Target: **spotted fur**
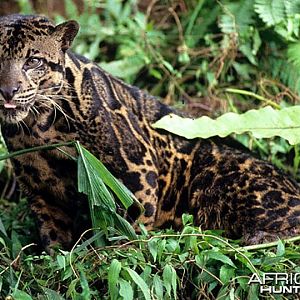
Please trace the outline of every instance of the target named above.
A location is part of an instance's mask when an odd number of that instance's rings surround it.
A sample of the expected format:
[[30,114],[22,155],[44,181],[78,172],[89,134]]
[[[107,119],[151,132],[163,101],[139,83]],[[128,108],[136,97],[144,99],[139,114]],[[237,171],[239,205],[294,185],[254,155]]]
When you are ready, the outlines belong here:
[[[2,132],[10,151],[52,143],[78,140],[104,163],[113,174],[132,190],[145,208],[145,214],[138,219],[150,229],[169,226],[180,227],[182,213],[193,213],[196,223],[204,229],[224,229],[227,236],[234,238],[243,237],[246,243],[255,243],[283,236],[289,236],[299,233],[300,209],[300,190],[297,183],[268,162],[256,159],[246,152],[228,147],[221,141],[196,139],[188,140],[161,130],[153,130],[151,124],[170,112],[179,113],[136,87],[128,85],[108,74],[91,61],[68,50],[78,30],[78,25],[74,20],[56,26],[45,17],[11,15],[0,18],[0,116],[2,120]],[[37,218],[40,229],[41,241],[47,250],[58,243],[65,248],[70,246],[75,236],[87,226],[88,221],[81,218],[88,202],[76,189],[76,164],[59,150],[33,152],[12,159],[21,189],[29,196],[31,208]],[[65,147],[64,151],[75,156],[74,149]],[[135,218],[133,212],[129,211],[129,217]]]

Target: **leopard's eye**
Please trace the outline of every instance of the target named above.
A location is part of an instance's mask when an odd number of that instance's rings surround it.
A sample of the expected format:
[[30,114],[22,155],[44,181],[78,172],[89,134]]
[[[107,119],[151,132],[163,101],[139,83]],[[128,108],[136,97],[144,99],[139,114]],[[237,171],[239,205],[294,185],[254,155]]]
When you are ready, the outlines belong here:
[[28,58],[24,65],[24,68],[25,70],[34,69],[42,65],[43,61],[41,58],[33,57],[29,57],[31,58]]

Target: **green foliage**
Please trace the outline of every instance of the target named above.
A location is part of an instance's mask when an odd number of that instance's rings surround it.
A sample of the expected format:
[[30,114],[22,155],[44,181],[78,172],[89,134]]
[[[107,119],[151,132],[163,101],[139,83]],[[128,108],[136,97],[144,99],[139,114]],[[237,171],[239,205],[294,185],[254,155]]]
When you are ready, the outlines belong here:
[[131,239],[136,239],[137,237],[131,225],[117,213],[116,208],[115,200],[106,185],[110,187],[112,191],[116,194],[118,198],[126,209],[134,203],[140,208],[142,212],[142,207],[131,192],[113,176],[99,160],[87,150],[81,146],[77,141],[76,146],[79,156],[77,161],[78,165],[78,191],[85,193],[88,197],[92,222],[94,228],[100,228],[105,231],[109,227],[113,227],[120,231],[123,234]]
[[[237,242],[227,241],[216,232],[203,232],[187,223],[180,233],[172,231],[144,233],[139,240],[96,248],[90,245],[79,247],[72,252],[60,251],[55,258],[44,254],[38,255],[20,253],[17,260],[10,256],[10,252],[5,243],[1,245],[2,249],[0,253],[0,275],[2,282],[0,289],[1,298],[11,294],[15,299],[152,299],[196,299],[204,294],[211,299],[217,299],[221,298],[254,299],[260,297],[256,285],[247,285],[249,278],[255,271],[259,276],[264,272],[299,272],[299,245],[281,241],[263,245],[240,247]],[[185,222],[192,221],[191,216],[183,216]],[[272,299],[271,295],[266,294],[266,299]]]
[[[83,12],[70,0],[65,0],[66,18],[77,20],[82,27],[73,47],[74,51],[98,62],[104,69],[121,78],[163,98],[167,103],[181,106],[185,101],[187,110],[193,113],[209,114],[214,117],[225,111],[240,113],[253,108],[258,108],[257,122],[248,119],[249,115],[224,115],[227,129],[260,124],[271,116],[279,117],[279,124],[284,125],[289,112],[297,112],[298,107],[284,108],[299,102],[300,86],[300,57],[299,46],[300,0],[233,0],[210,1],[200,0],[178,1],[154,1],[143,12],[137,5],[143,1],[131,0],[83,1]],[[142,234],[136,239],[125,243],[124,239],[134,238],[131,227],[117,214],[113,194],[120,198],[120,204],[127,208],[132,201],[137,204],[128,191],[106,172],[103,165],[84,149],[77,145],[79,154],[78,165],[79,172],[78,181],[79,190],[88,195],[93,226],[100,228],[93,236],[77,245],[71,252],[59,251],[55,258],[41,253],[30,242],[36,242],[35,227],[24,198],[17,204],[0,199],[0,298],[15,299],[116,299],[261,299],[257,286],[246,283],[253,272],[299,272],[299,244],[292,242],[277,242],[273,244],[241,248],[238,241],[228,241],[223,239],[220,232],[202,232],[190,225],[191,216],[183,216],[185,226],[181,232],[167,231],[148,233],[141,227]],[[259,139],[250,134],[243,134],[235,137],[242,143],[282,168],[297,175],[300,158],[298,145],[290,146],[283,138]],[[22,13],[33,13],[32,1],[18,0]],[[259,109],[267,104],[281,110]],[[268,136],[274,136],[275,127],[268,129]],[[56,15],[56,23],[65,20],[62,16]],[[5,148],[0,147],[1,156],[6,155]],[[216,134],[206,126],[209,135]],[[19,155],[32,150],[24,148]],[[272,295],[263,295],[268,299],[274,299]],[[7,175],[2,171],[2,177],[6,180]],[[96,240],[101,247],[94,247]],[[286,299],[280,296],[276,299]]]
[[284,21],[285,17],[285,7],[284,2],[288,2],[289,3],[291,1],[277,0],[274,1],[270,0],[256,0],[255,3],[255,10],[263,21],[269,26],[272,26]]
[[268,138],[278,136],[288,140],[291,145],[300,144],[300,123],[299,119],[300,111],[300,106],[295,106],[279,110],[275,110],[269,106],[256,110],[250,110],[243,114],[230,113],[226,113],[214,120],[206,116],[201,117],[197,119],[184,118],[174,114],[167,115],[153,125],[154,128],[164,129],[181,136],[191,139],[199,137],[203,138],[207,138],[215,136],[225,137],[233,133],[240,134],[247,132],[251,132],[254,137],[259,138]]

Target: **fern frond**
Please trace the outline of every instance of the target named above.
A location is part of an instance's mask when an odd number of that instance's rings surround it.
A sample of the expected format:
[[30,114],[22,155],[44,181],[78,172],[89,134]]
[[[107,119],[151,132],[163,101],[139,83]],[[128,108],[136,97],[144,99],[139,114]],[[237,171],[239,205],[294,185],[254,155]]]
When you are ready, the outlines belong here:
[[265,68],[270,68],[270,70],[269,71],[273,78],[278,80],[291,89],[291,91],[295,92],[296,94],[300,94],[300,68],[296,66],[291,62],[286,59],[286,57],[282,58],[273,56],[269,56],[266,61]]
[[285,16],[285,5],[284,0],[255,0],[255,2],[254,6],[255,10],[259,16],[268,26],[272,26],[277,24],[284,20]]
[[300,14],[300,0],[284,0],[284,2],[286,13],[287,16],[291,16],[292,17],[296,15],[294,14]]
[[253,8],[254,4],[254,0],[245,0],[243,1],[239,1],[239,3],[230,3],[223,7],[223,12],[224,12],[221,16],[220,20],[219,25],[223,33],[237,32],[241,34],[244,31],[248,30],[249,25],[253,24],[254,9]]
[[288,45],[287,55],[289,63],[290,62],[295,66],[299,68],[300,68],[300,42],[299,42]]

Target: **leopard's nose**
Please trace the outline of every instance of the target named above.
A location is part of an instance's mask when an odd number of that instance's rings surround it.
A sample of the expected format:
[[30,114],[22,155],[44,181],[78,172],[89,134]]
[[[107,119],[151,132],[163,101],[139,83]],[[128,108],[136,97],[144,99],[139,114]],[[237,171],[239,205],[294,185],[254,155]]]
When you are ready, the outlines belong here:
[[16,86],[0,86],[0,92],[3,97],[5,101],[10,102],[13,98],[15,94],[19,91],[20,87],[20,85]]

